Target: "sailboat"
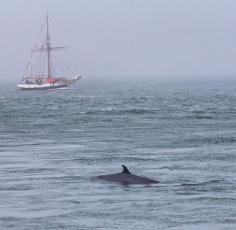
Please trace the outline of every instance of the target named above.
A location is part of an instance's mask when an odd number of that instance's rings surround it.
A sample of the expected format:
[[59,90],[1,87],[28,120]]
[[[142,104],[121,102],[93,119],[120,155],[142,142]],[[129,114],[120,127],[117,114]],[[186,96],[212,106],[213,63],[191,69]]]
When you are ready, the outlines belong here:
[[[42,25],[47,27],[46,28],[46,40],[44,36],[44,41],[41,47],[39,48],[37,47],[31,50],[31,59],[28,64],[26,70],[26,72],[21,82],[17,85],[19,89],[24,90],[41,90],[61,88],[67,87],[82,78],[79,74],[75,75],[72,79],[68,79],[64,77],[60,76],[56,76],[55,69],[53,65],[54,64],[53,60],[53,56],[55,56],[51,54],[55,51],[66,49],[68,47],[56,46],[52,46],[51,43],[49,31],[49,22],[48,13],[46,16],[46,25],[44,24]],[[39,73],[35,74],[31,64],[33,55],[34,54],[38,53],[41,58],[44,57],[44,61],[41,61],[39,64],[44,65],[37,69],[39,69]],[[31,74],[27,73],[30,65],[31,69],[30,67],[31,70],[30,73]],[[57,60],[56,58],[56,62],[58,62]]]

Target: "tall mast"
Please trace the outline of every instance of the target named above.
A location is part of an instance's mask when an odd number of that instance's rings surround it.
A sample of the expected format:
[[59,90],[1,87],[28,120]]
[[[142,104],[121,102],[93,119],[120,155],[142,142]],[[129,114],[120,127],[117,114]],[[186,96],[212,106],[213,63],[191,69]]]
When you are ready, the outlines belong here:
[[51,65],[50,60],[51,54],[50,56],[51,51],[50,38],[49,33],[49,29],[48,16],[48,12],[46,17],[47,29],[47,38],[46,36],[47,44],[47,51],[48,67],[48,77],[52,76],[51,75]]
[[[44,43],[42,47],[41,48],[31,49],[32,53],[39,52],[46,52],[47,54],[47,77],[51,77],[52,66],[51,53],[53,51],[58,51],[64,49],[68,48],[67,47],[59,46],[52,47],[51,44],[49,30],[49,25],[48,12],[46,15],[46,42],[44,40]],[[46,43],[46,45],[44,44]]]

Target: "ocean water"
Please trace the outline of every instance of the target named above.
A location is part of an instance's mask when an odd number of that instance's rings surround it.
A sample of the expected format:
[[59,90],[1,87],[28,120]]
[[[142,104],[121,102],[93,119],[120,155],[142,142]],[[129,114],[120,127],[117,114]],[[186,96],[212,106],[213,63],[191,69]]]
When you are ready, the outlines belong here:
[[[236,229],[236,82],[140,82],[89,82],[84,79],[71,89],[30,92],[23,92],[16,90],[15,85],[0,85],[0,229],[15,229],[19,230],[32,229],[156,229],[190,230],[207,229]],[[120,172],[122,163],[126,165],[133,173],[159,180],[161,184],[149,185],[131,185],[127,186],[93,179],[97,175]]]

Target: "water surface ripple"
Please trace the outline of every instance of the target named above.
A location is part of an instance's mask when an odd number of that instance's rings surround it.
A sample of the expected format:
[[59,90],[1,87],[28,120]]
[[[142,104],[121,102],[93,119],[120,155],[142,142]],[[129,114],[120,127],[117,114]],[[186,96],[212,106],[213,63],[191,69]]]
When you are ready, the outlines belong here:
[[[236,223],[236,106],[236,84],[228,83],[144,83],[91,83],[83,81],[74,89],[37,92],[19,92],[12,86],[1,86],[0,93],[0,229],[127,229],[235,229]],[[90,179],[97,175],[118,172],[125,163],[133,173],[160,180],[162,184],[146,186],[141,185],[127,186]]]

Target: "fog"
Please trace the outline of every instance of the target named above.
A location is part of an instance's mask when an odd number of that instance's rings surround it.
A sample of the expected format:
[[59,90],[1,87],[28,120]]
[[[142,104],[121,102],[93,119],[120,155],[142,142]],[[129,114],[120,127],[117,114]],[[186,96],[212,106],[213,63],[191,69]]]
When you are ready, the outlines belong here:
[[231,0],[97,0],[13,0],[9,1],[1,1],[0,14],[0,26],[1,30],[0,55],[1,65],[0,82],[18,82],[22,77],[30,55],[30,51],[36,40],[47,11],[49,15],[52,42],[56,45],[69,45],[68,55],[75,72],[80,72],[85,79],[95,80],[104,79],[185,79],[206,79],[223,79],[232,78],[236,73],[236,1]]

